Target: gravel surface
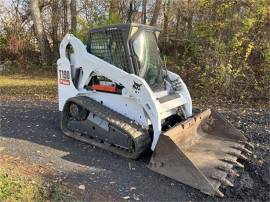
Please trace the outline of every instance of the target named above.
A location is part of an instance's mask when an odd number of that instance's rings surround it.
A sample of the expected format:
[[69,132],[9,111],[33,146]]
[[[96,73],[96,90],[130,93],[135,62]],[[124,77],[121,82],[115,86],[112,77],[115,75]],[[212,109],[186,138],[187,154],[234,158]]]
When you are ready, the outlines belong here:
[[[270,184],[269,169],[270,110],[240,109],[229,110],[223,109],[222,112],[235,126],[243,131],[256,145],[256,149],[254,154],[249,162],[243,162],[245,166],[244,171],[239,171],[242,175],[236,179],[234,188],[224,190],[225,196],[223,199],[210,197],[201,193],[197,190],[155,173],[149,170],[146,166],[151,155],[147,154],[138,161],[129,160],[64,136],[59,127],[60,118],[60,114],[57,109],[57,104],[52,102],[44,101],[12,102],[2,101],[1,110],[1,126],[0,147],[6,147],[5,151],[18,156],[23,157],[27,161],[42,164],[54,169],[58,175],[76,189],[80,189],[87,199],[98,200],[113,200],[117,201],[126,199],[135,201],[139,200],[146,201],[270,201],[269,188]],[[99,197],[91,197],[91,193],[97,193],[94,195]]]

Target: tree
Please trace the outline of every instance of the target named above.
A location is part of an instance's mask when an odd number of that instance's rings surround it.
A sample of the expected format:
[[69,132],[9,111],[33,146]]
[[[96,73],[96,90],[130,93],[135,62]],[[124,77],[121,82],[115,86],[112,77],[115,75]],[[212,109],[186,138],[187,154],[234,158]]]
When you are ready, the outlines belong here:
[[67,0],[62,0],[63,8],[63,22],[62,26],[63,32],[63,37],[68,31],[68,9]]
[[170,7],[171,7],[170,2],[171,4],[170,0],[167,0],[167,2],[164,2],[164,22],[163,29],[163,33],[165,40],[165,50],[169,39],[168,36],[168,27],[169,23]]
[[77,30],[77,11],[76,0],[71,0],[70,6],[71,16],[71,33],[75,34]]
[[109,10],[109,18],[108,23],[111,24],[119,23],[121,22],[119,14],[119,0],[111,0]]
[[[270,47],[269,39],[270,27],[269,0],[260,0],[256,1],[248,0],[235,1],[217,0],[139,0],[32,0],[10,0],[10,4],[3,4],[3,0],[0,0],[0,53],[1,60],[17,61],[18,66],[24,67],[25,61],[32,63],[34,56],[38,56],[44,64],[55,63],[58,56],[58,47],[61,39],[69,31],[76,34],[83,42],[87,42],[87,32],[92,28],[103,25],[127,21],[145,23],[149,19],[145,18],[150,16],[150,25],[157,25],[164,28],[159,37],[159,43],[161,52],[169,56],[169,64],[173,64],[173,70],[181,74],[183,78],[197,95],[211,93],[219,91],[225,93],[229,97],[237,95],[247,98],[247,91],[258,97],[270,97],[269,75],[270,69]],[[240,88],[232,88],[237,85]],[[207,93],[202,89],[208,89]]]
[[56,61],[59,55],[59,47],[58,34],[59,18],[60,20],[59,11],[59,7],[58,0],[52,0],[51,5],[51,28],[52,28],[51,32],[51,36],[53,44],[53,59]]
[[110,17],[114,14],[118,12],[118,0],[111,0],[109,11],[109,15]]
[[142,4],[142,8],[141,21],[142,24],[146,24],[146,18],[147,18],[146,14],[147,10],[146,12],[147,8],[146,9],[147,5],[147,0],[143,0]]
[[150,25],[154,26],[152,25],[156,25],[159,14],[161,7],[162,0],[156,0],[155,6],[152,18],[150,24]]
[[132,21],[132,17],[134,9],[135,0],[130,0],[129,5],[127,17],[127,22],[131,22]]
[[41,14],[39,6],[39,0],[32,0],[31,3],[31,12],[34,25],[35,32],[38,42],[41,55],[41,59],[43,63],[47,63],[49,57],[48,52],[46,49],[48,46],[47,42],[46,42],[44,30],[42,21]]

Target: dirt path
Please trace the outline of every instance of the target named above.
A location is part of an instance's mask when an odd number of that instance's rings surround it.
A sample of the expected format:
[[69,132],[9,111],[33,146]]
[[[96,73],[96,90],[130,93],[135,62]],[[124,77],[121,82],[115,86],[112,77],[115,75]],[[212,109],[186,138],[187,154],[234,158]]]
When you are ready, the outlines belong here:
[[231,112],[224,110],[223,112],[234,124],[238,128],[244,131],[257,145],[256,153],[251,162],[245,163],[246,169],[236,181],[235,188],[226,190],[226,197],[223,199],[213,198],[205,195],[194,189],[165,177],[152,172],[146,168],[147,162],[149,159],[149,154],[137,161],[128,160],[110,153],[76,141],[64,136],[61,132],[59,126],[59,121],[60,115],[57,109],[57,104],[50,102],[34,101],[36,102],[10,102],[4,101],[1,107],[1,126],[0,147],[5,147],[7,151],[13,155],[22,157],[28,161],[38,163],[53,168],[57,175],[61,177],[77,190],[80,185],[85,185],[85,191],[83,191],[85,198],[95,200],[114,200],[118,201],[125,197],[131,200],[156,201],[233,201],[245,200],[248,201],[254,200],[263,201],[269,201],[269,187],[270,183],[269,170],[270,114],[270,110],[245,110],[236,109]]

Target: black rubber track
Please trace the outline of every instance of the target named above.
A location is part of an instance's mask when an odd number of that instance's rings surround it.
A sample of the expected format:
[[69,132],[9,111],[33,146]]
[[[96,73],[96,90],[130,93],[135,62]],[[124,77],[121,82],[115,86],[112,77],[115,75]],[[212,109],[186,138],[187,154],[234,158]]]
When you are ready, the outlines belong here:
[[[149,147],[151,142],[151,138],[147,131],[130,119],[116,112],[96,101],[88,97],[82,96],[78,96],[69,99],[66,103],[62,112],[61,117],[61,128],[65,135],[90,144],[109,151],[125,157],[132,159],[136,159]],[[95,114],[104,120],[108,122],[112,126],[124,132],[126,136],[127,134],[133,142],[135,146],[133,150],[127,150],[120,147],[117,147],[105,141],[101,141],[94,138],[89,138],[82,135],[77,132],[74,132],[68,129],[67,125],[70,117],[69,112],[69,105],[74,103]],[[108,132],[104,130],[105,134]]]

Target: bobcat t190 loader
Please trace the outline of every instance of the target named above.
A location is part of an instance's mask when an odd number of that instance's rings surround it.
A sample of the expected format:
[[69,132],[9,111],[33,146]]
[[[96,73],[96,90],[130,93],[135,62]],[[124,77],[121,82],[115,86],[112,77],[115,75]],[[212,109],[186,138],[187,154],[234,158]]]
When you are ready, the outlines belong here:
[[89,32],[88,41],[86,46],[78,39],[69,33],[65,36],[60,45],[60,58],[58,62],[58,77],[59,109],[62,115],[61,122],[61,128],[66,135],[128,158],[136,159],[150,147],[153,152],[148,167],[152,170],[198,189],[202,192],[212,196],[216,195],[222,197],[223,193],[219,190],[220,186],[233,186],[228,177],[238,175],[234,168],[244,166],[237,161],[237,158],[246,159],[253,145],[247,141],[246,137],[223,118],[218,112],[209,109],[201,113],[192,115],[192,101],[188,90],[185,84],[179,76],[163,67],[157,43],[160,30],[154,27],[137,24],[120,24],[94,29]]

